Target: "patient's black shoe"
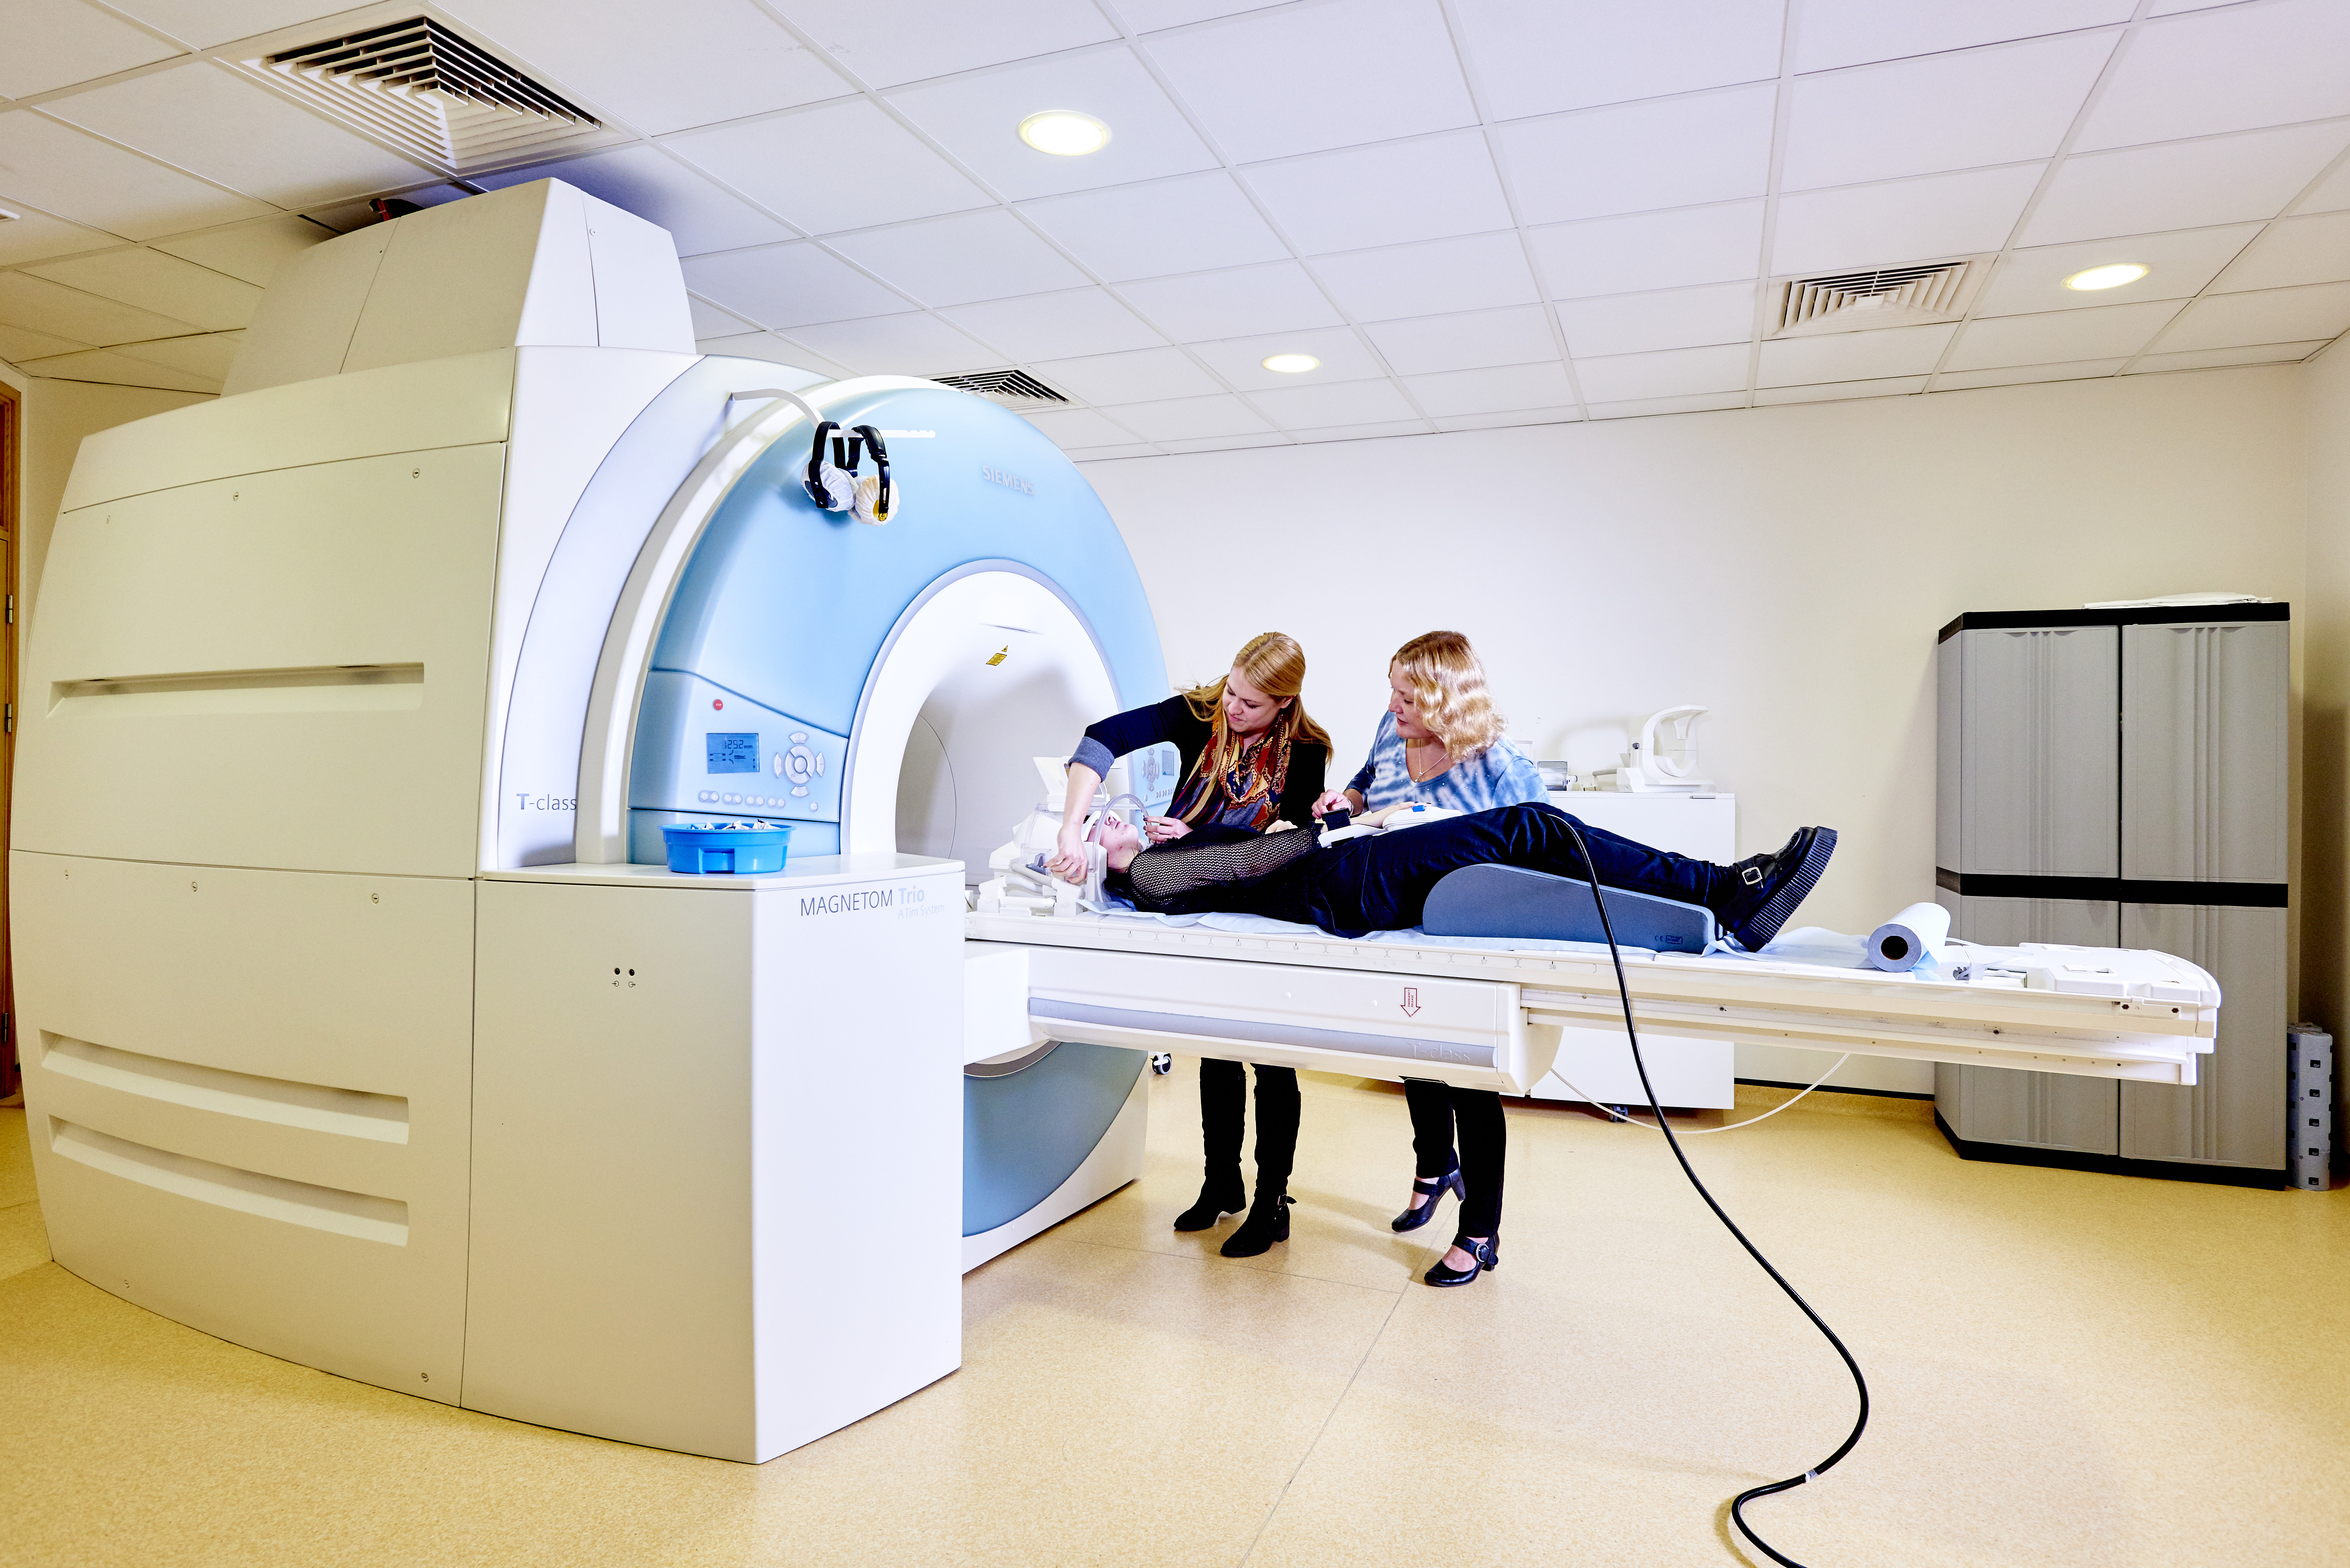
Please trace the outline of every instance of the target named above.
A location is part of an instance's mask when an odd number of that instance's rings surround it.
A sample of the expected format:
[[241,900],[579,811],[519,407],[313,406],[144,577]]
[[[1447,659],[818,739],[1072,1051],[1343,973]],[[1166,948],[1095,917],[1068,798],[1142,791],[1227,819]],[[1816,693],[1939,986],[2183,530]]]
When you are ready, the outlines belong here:
[[1235,1258],[1256,1256],[1267,1252],[1274,1244],[1288,1240],[1290,1229],[1288,1208],[1295,1200],[1285,1196],[1269,1197],[1261,1193],[1241,1226],[1225,1241],[1220,1250],[1222,1256]]
[[1236,1169],[1222,1178],[1213,1175],[1207,1177],[1195,1204],[1177,1217],[1173,1223],[1173,1230],[1188,1232],[1211,1229],[1224,1215],[1240,1212],[1247,1206],[1247,1192]]
[[1717,912],[1729,934],[1750,952],[1758,951],[1772,940],[1818,882],[1835,850],[1838,834],[1827,827],[1809,826],[1799,829],[1777,853],[1749,858],[1732,867],[1742,885]]

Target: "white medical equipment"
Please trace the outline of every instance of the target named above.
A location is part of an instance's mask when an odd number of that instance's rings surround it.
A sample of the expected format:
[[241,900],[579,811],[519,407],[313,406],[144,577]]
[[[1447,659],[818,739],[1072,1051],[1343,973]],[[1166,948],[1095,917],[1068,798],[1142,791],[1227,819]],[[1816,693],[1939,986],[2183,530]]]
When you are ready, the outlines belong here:
[[[1117,1189],[1140,1168],[1149,1050],[1519,1089],[1541,1076],[1555,1024],[1609,1022],[1614,986],[1587,956],[1218,933],[1074,911],[963,913],[965,885],[1033,797],[1035,752],[1166,688],[1148,601],[1118,532],[1076,470],[1031,426],[984,400],[903,377],[824,383],[766,362],[695,356],[673,248],[658,229],[546,181],[416,213],[321,244],[280,268],[222,398],[88,437],[69,482],[32,628],[16,803],[13,905],[35,1160],[55,1256],[97,1286],[224,1338],[383,1386],[564,1428],[723,1457],[762,1460],[899,1398],[958,1365],[960,1272]],[[1676,1034],[1757,1036],[1896,1055],[2191,1083],[2220,1000],[2207,975],[2158,955],[2104,955],[2041,990],[1708,959],[1635,961],[1635,1002]],[[909,496],[887,527],[860,527],[805,491],[811,430],[779,379],[826,420],[884,435]],[[792,860],[778,876],[679,877],[662,865],[661,826],[718,815],[791,823]]]
[[1666,709],[1649,716],[1641,726],[1640,734],[1615,768],[1597,770],[1593,776],[1596,789],[1634,793],[1709,791],[1712,781],[1699,774],[1695,728],[1698,721],[1711,711],[1703,706],[1685,705]]

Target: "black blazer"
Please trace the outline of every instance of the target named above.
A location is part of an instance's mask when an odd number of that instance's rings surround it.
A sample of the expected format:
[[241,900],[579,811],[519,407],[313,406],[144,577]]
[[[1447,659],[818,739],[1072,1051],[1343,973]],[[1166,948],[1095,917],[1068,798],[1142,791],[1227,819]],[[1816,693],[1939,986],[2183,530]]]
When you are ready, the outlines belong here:
[[[1213,735],[1213,725],[1193,714],[1188,700],[1179,694],[1157,704],[1118,713],[1086,729],[1085,740],[1070,761],[1104,774],[1117,758],[1160,742],[1173,742],[1181,757],[1180,780],[1187,780]],[[1287,772],[1277,799],[1276,815],[1299,826],[1312,826],[1311,806],[1323,791],[1329,753],[1326,745],[1299,740],[1291,746]]]

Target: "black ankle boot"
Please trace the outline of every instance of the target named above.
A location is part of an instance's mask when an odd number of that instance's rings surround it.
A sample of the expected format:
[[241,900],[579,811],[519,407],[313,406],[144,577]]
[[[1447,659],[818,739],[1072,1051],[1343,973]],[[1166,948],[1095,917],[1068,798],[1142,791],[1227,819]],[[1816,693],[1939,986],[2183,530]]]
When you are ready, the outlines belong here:
[[1173,1223],[1174,1231],[1188,1232],[1210,1229],[1216,1225],[1223,1215],[1239,1212],[1247,1206],[1247,1192],[1237,1170],[1223,1177],[1208,1176],[1194,1204],[1176,1218]]
[[1295,1200],[1284,1195],[1259,1195],[1242,1225],[1226,1240],[1220,1250],[1223,1256],[1232,1258],[1251,1257],[1267,1252],[1274,1244],[1288,1240],[1290,1230],[1288,1208]]

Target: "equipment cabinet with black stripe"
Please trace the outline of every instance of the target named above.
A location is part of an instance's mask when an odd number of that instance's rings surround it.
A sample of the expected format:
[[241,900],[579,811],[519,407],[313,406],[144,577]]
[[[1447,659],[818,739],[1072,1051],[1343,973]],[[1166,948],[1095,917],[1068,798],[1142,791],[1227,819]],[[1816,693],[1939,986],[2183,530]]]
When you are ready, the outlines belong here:
[[2223,989],[2217,1049],[2193,1087],[2129,1085],[2057,1074],[1944,1064],[1937,1069],[1937,1122],[1963,1157],[2251,1185],[2285,1185],[2289,607],[2282,602],[1964,614],[1941,629],[1938,651],[1937,884],[1957,936],[1977,941],[2161,949],[2210,970]]

